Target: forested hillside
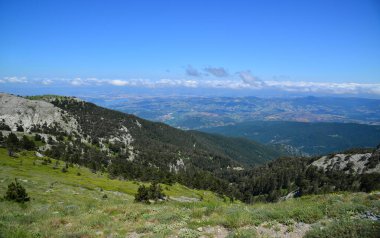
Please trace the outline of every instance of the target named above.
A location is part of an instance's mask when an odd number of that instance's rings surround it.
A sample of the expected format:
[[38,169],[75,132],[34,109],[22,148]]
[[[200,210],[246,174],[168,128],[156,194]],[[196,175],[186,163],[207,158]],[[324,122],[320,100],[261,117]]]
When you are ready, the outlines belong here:
[[241,137],[267,144],[288,145],[310,155],[321,155],[336,152],[353,148],[357,148],[374,147],[380,143],[380,126],[349,123],[310,123],[282,121],[250,121],[227,126],[216,127],[201,129],[206,132],[221,134],[227,136]]
[[[349,151],[353,158],[343,155],[344,163],[334,157],[329,167],[313,163],[321,158],[284,157],[274,160],[281,152],[245,139],[230,138],[193,131],[183,131],[164,124],[147,121],[134,116],[96,106],[75,98],[51,96],[33,97],[35,101],[3,94],[0,100],[14,103],[18,105],[14,109],[8,104],[1,104],[6,112],[0,115],[2,130],[0,144],[7,148],[10,156],[16,156],[22,150],[35,150],[48,157],[64,161],[67,168],[75,164],[86,166],[95,172],[99,171],[108,173],[110,177],[131,180],[159,182],[166,184],[180,183],[191,188],[210,190],[222,195],[228,196],[231,200],[237,199],[249,203],[256,201],[277,201],[286,196],[300,196],[305,194],[326,193],[336,191],[371,191],[378,188],[380,173],[378,150],[370,149],[363,156],[361,151]],[[38,103],[40,99],[53,104],[59,121],[44,121]],[[18,118],[22,118],[17,125],[9,124]],[[257,167],[246,166],[255,163]]]

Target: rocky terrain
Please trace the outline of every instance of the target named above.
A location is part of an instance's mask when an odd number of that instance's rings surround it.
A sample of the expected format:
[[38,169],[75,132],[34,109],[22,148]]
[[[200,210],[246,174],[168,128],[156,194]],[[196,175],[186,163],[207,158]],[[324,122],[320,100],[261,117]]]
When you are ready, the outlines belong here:
[[17,127],[21,126],[26,132],[30,132],[33,128],[54,127],[58,130],[67,133],[76,133],[80,134],[81,130],[80,126],[76,120],[63,110],[46,101],[39,101],[29,100],[24,98],[2,93],[0,93],[0,122],[10,127],[12,131],[17,131]]
[[324,170],[325,172],[331,170],[342,170],[348,173],[350,172],[359,174],[368,173],[380,173],[380,164],[379,162],[380,148],[372,153],[356,153],[352,154],[348,153],[344,153],[336,154],[328,156],[323,156],[317,160],[312,163],[311,165],[315,166]]

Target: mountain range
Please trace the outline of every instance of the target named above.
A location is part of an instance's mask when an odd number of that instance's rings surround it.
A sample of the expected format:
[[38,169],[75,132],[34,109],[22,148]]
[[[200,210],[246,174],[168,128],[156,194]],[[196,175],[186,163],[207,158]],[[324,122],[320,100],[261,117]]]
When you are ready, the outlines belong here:
[[342,151],[355,147],[374,147],[380,142],[380,100],[359,98],[325,97],[264,98],[252,97],[197,97],[193,96],[173,97],[167,97],[126,97],[88,98],[88,99],[106,107],[135,114],[149,120],[163,122],[174,127],[190,130],[197,130],[229,136],[244,138],[277,148],[291,155],[311,156]]
[[[77,98],[52,95],[22,97],[6,94],[0,94],[0,127],[2,138],[6,138],[1,144],[9,149],[9,154],[13,156],[21,149],[35,150],[48,157],[64,161],[67,165],[76,164],[88,167],[93,171],[107,172],[110,177],[131,180],[160,182],[166,184],[180,183],[191,188],[204,189],[249,203],[257,200],[274,201],[297,189],[298,195],[342,190],[367,191],[377,188],[380,168],[379,149],[370,148],[345,152],[341,155],[314,158],[296,157],[281,145],[266,145],[246,139],[229,137],[190,130],[184,131],[159,122],[152,122],[133,115],[104,108]],[[327,163],[331,159],[330,166],[325,167],[321,166]],[[318,158],[323,161],[317,163]]]

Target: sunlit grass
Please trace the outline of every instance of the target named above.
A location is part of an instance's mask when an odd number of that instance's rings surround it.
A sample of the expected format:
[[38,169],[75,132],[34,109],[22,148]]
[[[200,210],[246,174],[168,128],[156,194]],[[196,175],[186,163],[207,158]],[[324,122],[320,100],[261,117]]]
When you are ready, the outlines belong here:
[[[210,192],[190,189],[178,184],[172,186],[162,185],[169,197],[183,196],[197,198],[203,197],[202,201],[185,203],[170,201],[148,205],[133,202],[134,196],[140,183],[132,181],[124,181],[108,178],[107,174],[93,173],[86,168],[77,166],[69,167],[67,174],[60,171],[65,162],[60,162],[59,168],[54,169],[55,159],[51,164],[43,165],[42,159],[35,156],[33,152],[21,152],[18,158],[12,158],[8,156],[5,149],[0,149],[0,196],[4,195],[8,184],[17,178],[26,189],[32,201],[22,204],[7,201],[0,201],[0,234],[6,237],[124,237],[134,232],[145,235],[142,237],[166,237],[173,235],[180,237],[197,237],[201,235],[213,236],[200,228],[221,226],[227,229],[230,237],[253,237],[257,235],[254,228],[262,224],[274,224],[279,223],[289,226],[289,230],[294,229],[293,224],[299,222],[314,224],[316,228],[311,231],[310,236],[315,237],[320,226],[333,227],[334,222],[346,221],[344,225],[358,218],[358,214],[369,211],[375,214],[380,214],[380,202],[378,196],[361,193],[344,193],[303,197],[273,204],[263,203],[248,205],[239,202],[227,203],[217,196]],[[368,226],[368,222],[364,221],[355,228],[361,232],[361,225]],[[379,231],[375,227],[371,232]]]

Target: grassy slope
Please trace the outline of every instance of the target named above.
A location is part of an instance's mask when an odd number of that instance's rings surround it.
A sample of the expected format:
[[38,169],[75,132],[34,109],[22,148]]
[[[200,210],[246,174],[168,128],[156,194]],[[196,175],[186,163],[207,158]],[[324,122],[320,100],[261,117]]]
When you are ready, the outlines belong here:
[[[174,234],[180,237],[197,237],[208,232],[205,227],[219,227],[230,233],[230,237],[254,237],[257,233],[256,229],[271,229],[275,232],[280,230],[280,226],[285,226],[289,232],[297,231],[297,225],[302,223],[315,224],[315,228],[310,232],[310,236],[329,235],[339,232],[338,228],[343,224],[349,229],[355,229],[359,237],[363,237],[364,228],[368,237],[374,237],[379,231],[379,224],[363,220],[359,222],[355,218],[360,213],[370,211],[376,214],[380,214],[380,203],[378,195],[370,195],[362,193],[353,194],[347,193],[304,197],[274,204],[263,204],[247,205],[239,203],[226,203],[212,193],[205,191],[191,190],[179,185],[167,186],[165,193],[172,197],[179,196],[198,197],[203,196],[203,201],[194,203],[181,203],[172,201],[150,205],[133,203],[133,196],[138,186],[136,182],[113,180],[109,179],[104,175],[91,173],[88,169],[79,167],[69,168],[69,173],[62,173],[60,169],[53,169],[53,164],[45,165],[30,152],[24,152],[16,159],[8,157],[4,149],[0,149],[0,195],[5,194],[7,185],[17,176],[33,200],[23,205],[7,201],[0,201],[0,237],[105,237],[111,234],[115,237],[124,237],[133,232],[144,234],[144,237],[167,237]],[[322,234],[319,226],[326,226]],[[102,198],[105,193],[109,198]],[[81,176],[77,176],[77,172],[81,172]]]

